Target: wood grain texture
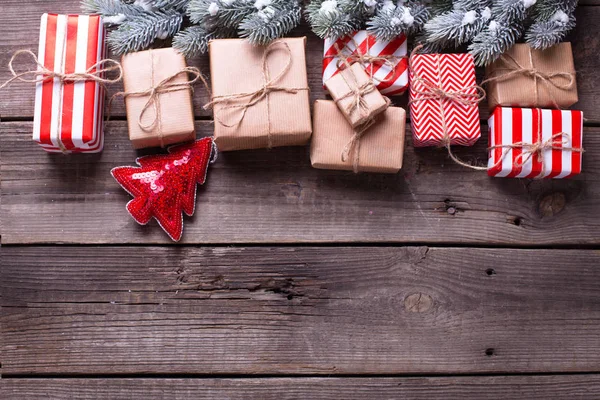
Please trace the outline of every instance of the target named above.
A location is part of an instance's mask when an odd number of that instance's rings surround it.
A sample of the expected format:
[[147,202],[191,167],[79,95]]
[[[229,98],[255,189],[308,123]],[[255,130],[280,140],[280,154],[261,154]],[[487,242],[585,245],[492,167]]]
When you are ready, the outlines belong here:
[[600,251],[400,247],[367,247],[345,248],[319,247],[239,248],[217,247],[93,247],[80,246],[6,247],[2,249],[0,288],[3,294],[1,354],[3,374],[191,373],[196,374],[441,374],[524,372],[588,372],[600,370],[597,350],[600,346]]
[[295,400],[300,399],[323,400],[393,399],[434,400],[462,399],[493,400],[504,398],[533,400],[562,399],[588,399],[600,397],[600,377],[596,375],[568,375],[564,376],[526,376],[410,378],[285,378],[259,379],[32,379],[6,380],[0,381],[0,395],[3,400],[57,400],[78,399],[82,400],[105,399],[117,400],[122,399],[164,399],[167,393],[170,400],[207,400],[217,399],[240,400]]
[[[0,35],[3,39],[0,43],[0,83],[6,80],[11,76],[6,66],[12,54],[19,49],[28,48],[37,52],[40,16],[44,12],[69,13],[80,13],[79,0],[66,0],[59,2],[52,2],[50,7],[47,0],[30,0],[26,2],[19,0],[2,0],[2,13],[0,17]],[[578,74],[578,85],[580,100],[573,108],[582,110],[589,122],[600,122],[600,87],[596,70],[597,64],[597,55],[600,51],[600,42],[595,27],[600,24],[600,7],[580,7],[576,14],[578,27],[570,36],[574,46],[575,63]],[[323,42],[311,32],[309,27],[305,23],[290,35],[295,36],[307,36],[307,68],[312,100],[326,97],[322,85],[322,60]],[[31,84],[16,83],[0,93],[0,114],[3,118],[28,117],[33,117],[34,90]],[[210,113],[202,109],[202,105],[208,103],[208,96],[205,88],[197,87],[194,99],[196,116],[210,117]],[[190,65],[197,66],[209,76],[208,56],[204,55],[190,61]],[[122,101],[116,101],[111,115],[122,118],[125,113]],[[108,96],[122,90],[120,83],[109,86]],[[397,105],[406,106],[407,95],[393,98]],[[481,104],[481,119],[487,119],[488,114],[487,105]],[[483,76],[482,71],[478,71],[479,81]],[[23,64],[21,68],[28,68]]]
[[[453,164],[443,149],[414,149],[408,136],[403,169],[396,175],[366,174],[312,169],[306,147],[222,153],[210,170],[206,185],[199,188],[196,215],[191,218],[185,217],[184,243],[394,242],[399,243],[486,243],[520,245],[600,244],[600,210],[597,199],[600,195],[600,128],[585,128],[583,175],[567,180],[523,180],[490,178],[483,172],[475,172]],[[13,122],[0,124],[1,167],[3,196],[0,214],[3,243],[172,243],[154,221],[148,227],[137,226],[124,209],[130,197],[111,177],[110,168],[133,164],[136,156],[128,139],[125,122],[112,122],[108,130],[104,152],[98,155],[48,155],[30,140],[31,122]],[[459,157],[481,165],[486,162],[485,138],[474,147],[456,149]],[[198,122],[199,136],[211,135],[212,126],[210,122]]]

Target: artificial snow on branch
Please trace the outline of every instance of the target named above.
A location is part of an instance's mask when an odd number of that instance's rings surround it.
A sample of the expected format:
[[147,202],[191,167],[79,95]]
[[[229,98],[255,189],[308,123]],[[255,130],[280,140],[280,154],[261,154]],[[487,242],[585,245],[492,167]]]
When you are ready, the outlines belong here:
[[239,36],[246,38],[254,45],[263,45],[288,33],[300,23],[301,15],[301,8],[299,0],[120,0],[82,0],[82,7],[87,12],[103,14],[106,23],[117,27],[109,35],[108,42],[113,52],[118,55],[148,48],[158,39],[173,38],[173,46],[188,56],[206,52],[209,39],[224,38]]

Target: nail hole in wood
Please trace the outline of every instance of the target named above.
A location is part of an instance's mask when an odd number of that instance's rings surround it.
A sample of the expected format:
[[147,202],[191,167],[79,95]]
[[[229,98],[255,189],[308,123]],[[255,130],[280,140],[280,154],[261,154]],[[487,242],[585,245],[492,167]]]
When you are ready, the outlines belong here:
[[490,276],[496,274],[496,271],[492,268],[487,268],[489,269],[485,269],[487,270],[485,271],[488,276]]
[[495,350],[493,348],[489,348],[485,350],[486,357],[487,356],[493,356],[495,354]]
[[292,300],[293,299],[293,295],[292,294],[288,294],[287,297],[288,300]]
[[510,216],[508,217],[507,218],[507,222],[516,226],[521,226],[523,222],[523,220],[521,217],[515,216]]

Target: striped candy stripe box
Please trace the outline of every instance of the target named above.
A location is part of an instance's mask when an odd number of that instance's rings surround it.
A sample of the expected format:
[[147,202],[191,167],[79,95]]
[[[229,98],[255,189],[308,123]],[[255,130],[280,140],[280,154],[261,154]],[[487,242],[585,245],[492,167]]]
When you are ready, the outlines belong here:
[[529,178],[565,178],[581,173],[582,165],[583,116],[582,111],[496,107],[488,120],[489,128],[489,149],[488,175],[498,177]]
[[[34,123],[33,139],[49,152],[88,153],[100,152],[103,147],[103,123],[104,89],[100,84],[94,81],[74,82],[61,82],[59,78],[36,83]],[[38,59],[47,69],[66,74],[84,72],[105,57],[105,32],[101,17],[96,15],[69,15],[43,14],[41,22]]]
[[[470,54],[416,54],[411,57],[412,70],[410,76],[411,83],[410,94],[411,125],[415,147],[438,146],[442,145],[444,137],[447,133],[451,145],[471,146],[481,137],[479,114],[478,104],[465,104],[452,99],[445,99],[434,96],[430,88],[424,82],[448,92],[460,92],[466,95],[477,96],[475,69],[473,58]],[[419,80],[415,79],[418,75]]]
[[323,75],[323,83],[338,73],[344,67],[338,56],[338,47],[345,56],[350,64],[357,61],[357,56],[364,55],[386,57],[388,61],[382,60],[376,60],[371,63],[363,63],[366,73],[373,78],[377,88],[383,95],[391,96],[403,94],[408,87],[407,41],[405,37],[401,36],[391,41],[377,40],[374,36],[368,35],[366,30],[362,30],[350,35],[346,36],[337,40],[325,39],[324,44]]

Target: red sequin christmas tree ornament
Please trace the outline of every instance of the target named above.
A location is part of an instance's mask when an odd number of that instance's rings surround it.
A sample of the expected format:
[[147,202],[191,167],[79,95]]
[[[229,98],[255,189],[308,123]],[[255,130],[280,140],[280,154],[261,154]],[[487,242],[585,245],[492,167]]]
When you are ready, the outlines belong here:
[[139,167],[122,166],[112,169],[111,174],[124,189],[134,197],[127,205],[127,209],[136,222],[143,225],[147,224],[154,217],[166,233],[175,241],[179,241],[183,231],[183,212],[189,216],[194,214],[197,185],[205,182],[208,167],[214,150],[212,138],[205,138],[188,144],[172,146],[168,150],[169,154],[145,156],[135,160]]

